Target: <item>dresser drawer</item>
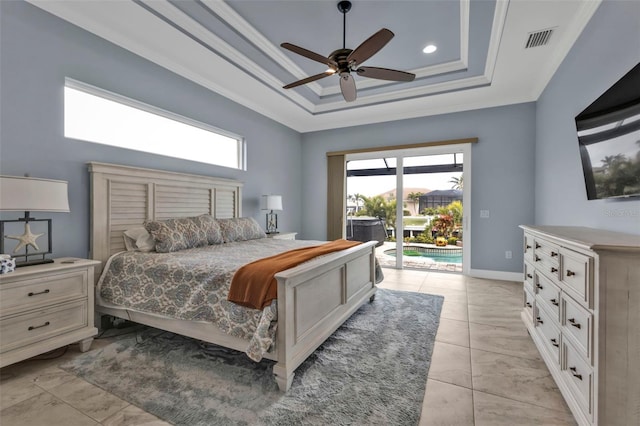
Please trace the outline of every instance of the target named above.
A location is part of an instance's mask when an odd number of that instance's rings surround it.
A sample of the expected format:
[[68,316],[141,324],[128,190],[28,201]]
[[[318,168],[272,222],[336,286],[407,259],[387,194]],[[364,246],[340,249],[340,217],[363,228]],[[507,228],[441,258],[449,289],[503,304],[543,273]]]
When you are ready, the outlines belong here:
[[588,419],[592,419],[594,408],[594,377],[593,370],[583,358],[581,357],[576,349],[570,342],[563,340],[562,345],[562,364],[561,373],[571,392],[572,393]]
[[557,268],[559,264],[559,251],[560,247],[556,244],[550,242],[544,239],[536,238],[534,248],[534,256],[538,258],[542,262],[551,266],[555,266]]
[[570,297],[564,294],[561,296],[561,326],[564,334],[572,338],[573,342],[584,358],[592,362],[593,334],[593,314],[582,307]]
[[528,287],[533,294],[534,291],[534,283],[535,269],[532,264],[526,261],[525,260],[523,270],[524,268],[524,284],[525,288]]
[[523,306],[524,310],[530,321],[534,321],[534,315],[533,315],[535,303],[535,297],[531,291],[525,286],[523,293]]
[[534,238],[532,235],[525,233],[524,236],[524,244],[523,246],[524,260],[530,262],[530,263],[534,261]]
[[0,352],[2,353],[34,343],[87,326],[88,322],[88,308],[86,299],[77,301],[35,311],[26,314],[0,320]]
[[561,334],[557,320],[554,319],[552,314],[547,312],[544,308],[536,305],[536,329],[540,334],[544,343],[544,345],[548,352],[553,355],[553,357],[557,364],[560,365],[560,352]]
[[536,279],[536,289],[538,297],[538,301],[545,304],[549,311],[553,313],[555,321],[559,323],[560,317],[560,290],[558,286],[541,274],[536,273],[535,277]]
[[564,248],[561,250],[562,268],[560,278],[561,282],[569,292],[573,293],[577,300],[585,303],[587,307],[592,308],[592,278],[593,258]]
[[88,278],[86,269],[77,271],[50,275],[45,278],[28,279],[16,281],[9,284],[3,285],[0,289],[0,316],[6,317],[15,313],[18,313],[73,299],[87,297]]

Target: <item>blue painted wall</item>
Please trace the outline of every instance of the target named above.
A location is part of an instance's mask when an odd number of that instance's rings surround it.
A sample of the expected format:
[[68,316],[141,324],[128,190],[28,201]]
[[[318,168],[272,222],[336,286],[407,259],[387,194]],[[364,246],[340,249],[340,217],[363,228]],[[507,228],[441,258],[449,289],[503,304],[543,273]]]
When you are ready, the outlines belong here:
[[[67,180],[69,184],[70,213],[43,213],[34,216],[41,218],[53,217],[54,256],[87,256],[89,248],[89,180],[86,162],[95,161],[238,179],[244,182],[243,215],[252,216],[264,224],[264,215],[259,209],[259,195],[266,193],[282,193],[285,210],[279,213],[279,224],[284,229],[301,229],[301,190],[301,137],[299,133],[205,89],[154,64],[22,1],[0,1],[0,99],[1,116],[0,127],[0,174],[23,176],[26,172],[34,177]],[[96,86],[244,136],[247,142],[247,172],[67,139],[63,137],[63,90],[65,77],[70,77]],[[3,213],[5,219],[18,218],[15,214]]]
[[636,234],[640,234],[640,201],[587,200],[578,147],[574,117],[590,104],[640,61],[640,1],[622,1],[604,0],[536,103],[536,122],[535,219],[537,224],[556,225],[577,225]]

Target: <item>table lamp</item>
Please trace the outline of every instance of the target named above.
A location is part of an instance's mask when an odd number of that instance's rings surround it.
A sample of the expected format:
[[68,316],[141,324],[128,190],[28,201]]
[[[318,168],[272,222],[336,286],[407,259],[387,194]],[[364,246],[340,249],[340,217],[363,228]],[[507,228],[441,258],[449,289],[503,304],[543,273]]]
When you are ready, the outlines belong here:
[[277,214],[274,213],[274,210],[279,211],[283,210],[282,205],[282,196],[278,195],[262,195],[261,204],[261,210],[269,210],[269,213],[266,214],[266,234],[277,234]]
[[[51,219],[37,219],[30,216],[30,212],[69,212],[68,195],[68,185],[66,181],[35,178],[30,177],[0,176],[0,211],[24,211],[24,217],[14,220],[0,220],[0,254],[5,252],[5,239],[18,241],[11,254],[16,260],[16,267],[53,262],[53,260],[44,257],[52,252]],[[24,233],[20,235],[6,233],[7,226],[12,223],[19,223],[24,222]],[[47,222],[47,232],[33,234],[30,224],[36,222]],[[47,250],[41,250],[36,239],[46,234],[48,242]],[[30,247],[35,251],[30,252]]]

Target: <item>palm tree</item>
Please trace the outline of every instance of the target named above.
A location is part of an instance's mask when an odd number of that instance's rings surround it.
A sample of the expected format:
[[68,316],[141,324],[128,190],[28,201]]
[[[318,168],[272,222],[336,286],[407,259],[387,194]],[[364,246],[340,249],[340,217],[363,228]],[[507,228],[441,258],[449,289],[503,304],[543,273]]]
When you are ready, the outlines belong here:
[[452,189],[461,190],[463,189],[463,176],[462,174],[458,177],[454,177],[448,182],[453,184]]
[[352,195],[352,196],[356,206],[356,213],[360,208],[360,204],[362,200],[362,194],[356,193]]
[[397,215],[396,210],[397,203],[396,199],[385,200],[381,195],[375,195],[377,196],[370,197],[362,196],[363,204],[363,208],[355,215],[360,216],[369,216],[383,219],[387,226],[389,226],[395,229],[395,223]]
[[419,197],[423,195],[423,193],[421,192],[412,192],[408,194],[408,199],[413,202],[414,211],[417,211],[416,206],[417,205],[419,201]]

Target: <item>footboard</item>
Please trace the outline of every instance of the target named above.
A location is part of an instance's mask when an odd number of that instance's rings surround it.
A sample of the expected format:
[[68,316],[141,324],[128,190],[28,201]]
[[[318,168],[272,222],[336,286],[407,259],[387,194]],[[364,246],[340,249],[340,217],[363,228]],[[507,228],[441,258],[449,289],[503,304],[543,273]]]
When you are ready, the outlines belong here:
[[278,325],[276,349],[278,362],[273,368],[279,388],[284,391],[288,390],[293,380],[294,370],[364,303],[375,295],[375,249],[376,241],[370,241],[343,251],[330,254],[275,275],[278,282]]

